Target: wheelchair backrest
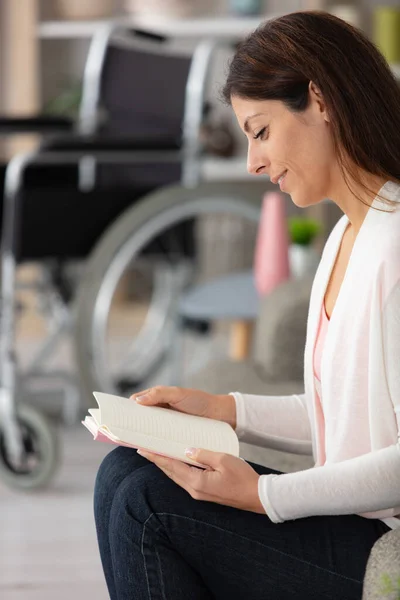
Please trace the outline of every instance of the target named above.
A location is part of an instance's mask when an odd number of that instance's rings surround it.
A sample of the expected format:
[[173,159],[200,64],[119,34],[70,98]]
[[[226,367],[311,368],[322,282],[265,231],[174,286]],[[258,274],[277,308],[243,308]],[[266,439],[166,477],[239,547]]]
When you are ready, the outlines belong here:
[[192,57],[172,50],[169,41],[164,37],[120,27],[116,25],[110,25],[98,31],[92,42],[85,71],[79,130],[86,134],[100,133],[117,137],[144,138],[156,141],[161,138],[165,142],[170,141],[173,145],[180,144],[185,106],[185,96]]
[[105,57],[101,83],[100,104],[104,120],[100,126],[101,132],[119,136],[142,137],[157,142],[161,138],[173,145],[181,141],[186,86],[190,65],[190,57],[173,55],[163,52],[161,48],[166,42],[157,42],[160,47],[150,51],[140,47],[127,48],[122,46],[110,45]]

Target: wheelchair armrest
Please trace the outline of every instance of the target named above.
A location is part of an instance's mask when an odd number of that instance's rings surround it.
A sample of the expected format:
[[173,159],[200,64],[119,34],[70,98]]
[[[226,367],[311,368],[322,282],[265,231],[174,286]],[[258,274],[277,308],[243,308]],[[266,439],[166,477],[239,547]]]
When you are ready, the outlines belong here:
[[155,139],[147,137],[145,138],[116,137],[101,135],[95,135],[85,136],[79,135],[70,135],[63,137],[58,136],[53,138],[49,138],[43,141],[40,147],[42,151],[109,151],[154,151],[178,150],[182,147],[180,141],[166,136],[161,136]]
[[10,117],[0,116],[0,134],[13,134],[36,133],[54,133],[58,131],[72,131],[74,124],[72,120],[65,117],[59,117],[43,115],[38,115],[33,117]]

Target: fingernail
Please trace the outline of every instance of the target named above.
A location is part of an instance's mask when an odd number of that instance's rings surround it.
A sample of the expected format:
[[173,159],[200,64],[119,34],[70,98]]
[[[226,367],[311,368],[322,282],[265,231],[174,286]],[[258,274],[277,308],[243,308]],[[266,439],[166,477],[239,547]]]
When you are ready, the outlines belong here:
[[147,399],[148,401],[148,396],[144,395],[145,396],[140,396],[136,398],[136,402],[140,403],[145,402],[146,402]]
[[190,447],[185,449],[185,454],[190,457],[192,457],[196,454],[197,450],[196,448]]
[[142,457],[144,455],[143,451],[139,450],[137,450],[137,454],[141,455]]

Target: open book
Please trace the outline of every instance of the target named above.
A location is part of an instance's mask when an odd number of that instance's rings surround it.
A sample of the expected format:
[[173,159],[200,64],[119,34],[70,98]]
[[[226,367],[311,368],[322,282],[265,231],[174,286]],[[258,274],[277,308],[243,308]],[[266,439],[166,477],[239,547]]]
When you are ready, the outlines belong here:
[[174,458],[199,467],[206,468],[208,467],[186,456],[185,449],[190,446],[239,456],[239,442],[236,433],[229,424],[217,420],[186,414],[167,408],[155,406],[144,406],[136,403],[135,400],[100,392],[93,392],[99,408],[89,409],[90,416],[86,416],[82,423],[93,435],[95,440],[116,444],[138,449],[148,450],[161,455]]

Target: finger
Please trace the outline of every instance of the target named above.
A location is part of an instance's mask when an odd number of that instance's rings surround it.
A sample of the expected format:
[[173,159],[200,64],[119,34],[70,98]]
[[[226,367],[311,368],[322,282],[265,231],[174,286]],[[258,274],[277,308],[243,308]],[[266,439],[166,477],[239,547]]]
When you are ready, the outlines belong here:
[[225,486],[221,482],[221,473],[214,470],[205,470],[190,466],[178,460],[164,457],[142,450],[140,454],[147,455],[149,460],[155,464],[161,470],[173,481],[188,492],[193,499],[214,502],[223,504],[226,502],[222,499],[221,492]]
[[197,484],[199,476],[203,470],[192,467],[179,460],[162,456],[146,451],[140,450],[140,454],[155,464],[163,470],[167,470],[175,479],[173,480],[179,480],[180,485],[184,484],[191,487]]
[[134,396],[130,397],[140,404],[149,405],[168,405],[170,399],[172,395],[170,390],[174,388],[169,388],[165,386],[157,386],[143,391],[133,395]]
[[141,455],[156,463],[164,468],[168,468],[176,470],[177,469],[181,469],[181,472],[186,472],[191,468],[187,464],[179,460],[172,458],[166,457],[151,451],[139,449],[141,450],[136,451]]
[[143,396],[149,394],[151,390],[151,388],[149,388],[144,390],[143,390],[139,392],[135,393],[130,396],[131,397],[129,398],[134,400],[141,396]]
[[186,448],[185,453],[187,456],[198,462],[209,466],[215,470],[221,468],[221,464],[225,463],[229,455],[225,453],[216,452],[208,450],[201,448]]
[[[190,477],[192,467],[189,467],[180,461],[172,459],[167,459],[163,460],[164,457],[143,451],[139,452],[166,474],[165,475],[186,491],[192,498],[195,492],[192,482],[188,480],[188,474]],[[169,464],[176,463],[176,467],[168,467],[168,460]],[[184,471],[180,470],[180,465],[189,469]]]

